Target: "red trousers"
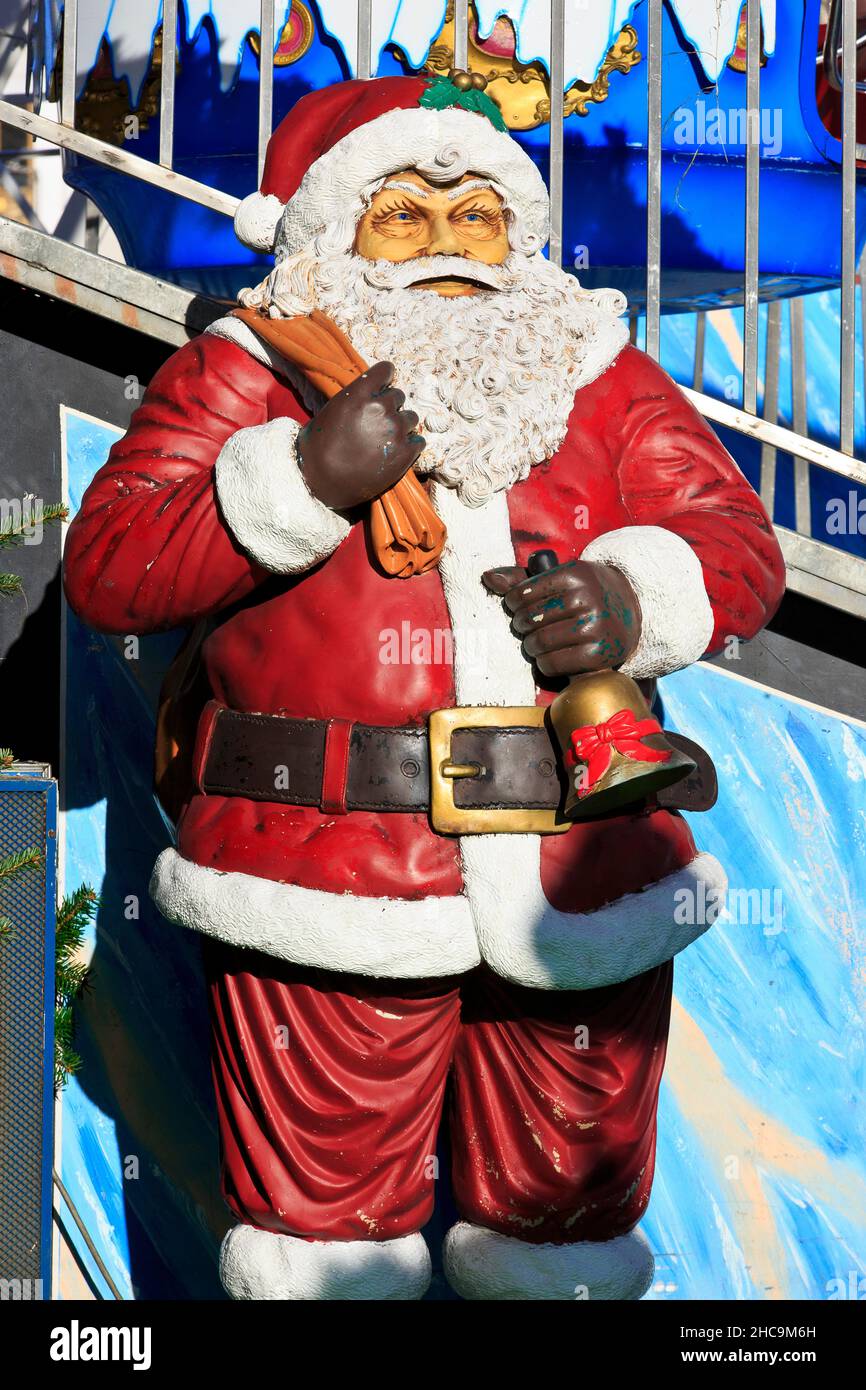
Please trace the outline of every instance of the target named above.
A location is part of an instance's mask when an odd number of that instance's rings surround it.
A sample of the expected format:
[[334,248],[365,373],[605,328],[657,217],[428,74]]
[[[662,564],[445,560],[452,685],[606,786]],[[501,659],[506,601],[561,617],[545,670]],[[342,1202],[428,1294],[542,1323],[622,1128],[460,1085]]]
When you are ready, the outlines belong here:
[[382,981],[293,966],[208,941],[206,951],[213,1025],[213,1068],[220,1125],[224,1197],[238,1220],[262,1229],[320,1240],[389,1239],[418,1231],[432,1213],[436,1183],[436,1139],[447,1081],[451,1077],[452,1182],[461,1218],[532,1243],[605,1240],[629,1231],[648,1203],[654,1166],[656,1104],[666,1049],[672,978],[671,963],[617,986],[582,992],[552,992],[516,987],[482,968],[466,976],[422,982]]

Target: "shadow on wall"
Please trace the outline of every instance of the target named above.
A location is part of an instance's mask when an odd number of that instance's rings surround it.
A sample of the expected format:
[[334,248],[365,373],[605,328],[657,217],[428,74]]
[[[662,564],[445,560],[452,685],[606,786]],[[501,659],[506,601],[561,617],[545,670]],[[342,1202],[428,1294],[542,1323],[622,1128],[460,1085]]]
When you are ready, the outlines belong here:
[[177,641],[176,634],[139,640],[137,657],[128,655],[131,640],[95,634],[69,615],[65,799],[67,887],[86,880],[101,892],[93,949],[91,985],[78,1008],[77,1041],[84,1065],[63,1099],[63,1178],[82,1213],[101,1208],[105,1218],[91,1233],[117,1283],[139,1299],[221,1298],[217,1272],[218,1245],[231,1220],[219,1193],[216,1124],[209,1067],[207,1009],[198,937],[165,923],[151,903],[146,890],[153,863],[170,838],[150,789],[155,689]]

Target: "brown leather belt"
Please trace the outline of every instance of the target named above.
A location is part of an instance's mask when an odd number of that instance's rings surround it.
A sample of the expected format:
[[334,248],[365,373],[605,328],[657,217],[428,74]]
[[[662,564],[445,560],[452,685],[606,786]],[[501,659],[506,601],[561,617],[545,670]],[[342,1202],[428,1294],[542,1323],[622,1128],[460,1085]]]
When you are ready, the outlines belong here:
[[[430,753],[428,728],[373,726],[341,720],[298,719],[236,712],[211,701],[204,712],[198,738],[197,777],[199,791],[281,803],[318,807],[323,810],[428,811],[431,799]],[[455,777],[455,804],[469,808],[511,808],[556,809],[564,793],[551,740],[544,725],[533,727],[455,729],[450,750],[455,765],[479,767],[479,776]]]
[[557,814],[567,790],[566,778],[541,708],[466,707],[433,712],[428,728],[374,726],[338,719],[301,719],[235,712],[213,700],[206,706],[199,724],[194,763],[196,786],[200,792],[299,806],[316,806],[329,815],[361,810],[429,813],[434,827],[448,834],[516,830],[549,833],[570,828]]

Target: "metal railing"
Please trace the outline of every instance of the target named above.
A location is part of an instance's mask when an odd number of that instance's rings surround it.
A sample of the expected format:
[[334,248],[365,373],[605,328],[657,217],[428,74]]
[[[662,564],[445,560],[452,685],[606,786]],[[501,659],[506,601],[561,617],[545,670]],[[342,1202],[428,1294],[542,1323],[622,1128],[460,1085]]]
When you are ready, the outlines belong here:
[[[706,418],[761,442],[760,494],[772,515],[776,492],[776,453],[781,449],[795,457],[796,532],[779,532],[792,560],[791,585],[866,617],[866,563],[810,536],[809,466],[818,466],[852,482],[866,482],[865,466],[854,458],[856,331],[855,195],[858,150],[856,143],[857,39],[856,0],[832,0],[825,56],[835,74],[841,53],[838,81],[842,99],[840,409],[838,449],[808,438],[805,392],[805,353],[802,300],[789,301],[793,376],[793,430],[778,425],[778,369],[781,305],[769,306],[762,416],[758,414],[759,376],[760,81],[761,65],[760,0],[747,0],[745,211],[743,396],[741,409],[707,395],[702,389],[706,316],[698,313],[692,398]],[[164,0],[158,162],[149,161],[75,129],[78,0],[65,0],[59,121],[0,98],[0,121],[71,152],[99,162],[228,216],[234,215],[238,199],[177,172],[173,167],[178,0]],[[661,348],[662,238],[663,0],[646,0],[648,35],[646,49],[648,133],[647,160],[646,351],[658,360]],[[560,265],[563,259],[564,139],[564,52],[566,0],[550,0],[550,157],[551,230],[549,256]],[[258,115],[258,171],[261,178],[274,110],[275,0],[259,0],[258,17],[261,37]],[[357,76],[368,79],[375,72],[376,56],[372,52],[372,0],[357,0]],[[469,0],[454,0],[456,68],[467,65]]]
[[[830,0],[823,49],[819,59],[823,66],[827,82],[835,90],[841,92],[843,88],[843,73],[841,63],[843,56],[842,34],[843,30],[843,0]],[[866,48],[866,33],[856,39],[857,49]],[[857,82],[857,91],[866,92],[866,82]]]

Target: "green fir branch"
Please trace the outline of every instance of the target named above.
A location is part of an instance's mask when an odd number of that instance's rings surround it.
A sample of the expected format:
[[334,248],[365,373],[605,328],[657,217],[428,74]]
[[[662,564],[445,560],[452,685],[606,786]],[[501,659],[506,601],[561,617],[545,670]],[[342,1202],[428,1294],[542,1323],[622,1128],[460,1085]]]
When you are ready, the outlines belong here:
[[[67,520],[70,510],[63,504],[48,504],[40,507],[36,518],[31,514],[25,515],[23,508],[21,517],[17,524],[11,516],[0,526],[0,549],[6,548],[21,544],[25,536],[32,532],[34,521],[40,523],[50,523]],[[22,594],[22,585],[20,576],[10,573],[0,573],[0,598],[16,596]]]
[[33,846],[25,850],[15,852],[0,859],[0,880],[8,879],[27,870],[34,869],[40,867],[44,861],[44,853],[40,846]]
[[94,917],[98,904],[98,896],[89,885],[82,885],[63,899],[57,914],[55,948],[55,1093],[59,1093],[66,1085],[70,1076],[80,1070],[81,1058],[74,1048],[74,1001],[79,998],[89,981],[89,967],[79,959],[87,927]]
[[0,526],[0,549],[21,544],[25,536],[32,532],[34,523],[49,523],[67,520],[70,510],[63,504],[47,504],[38,509],[36,515],[22,513],[20,521],[16,524],[12,516]]

